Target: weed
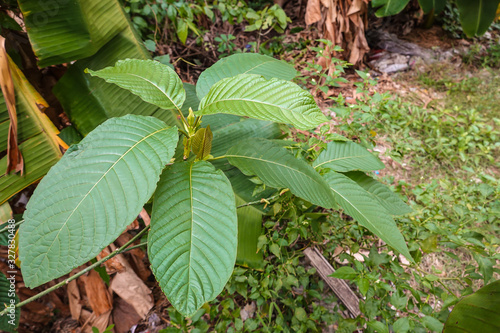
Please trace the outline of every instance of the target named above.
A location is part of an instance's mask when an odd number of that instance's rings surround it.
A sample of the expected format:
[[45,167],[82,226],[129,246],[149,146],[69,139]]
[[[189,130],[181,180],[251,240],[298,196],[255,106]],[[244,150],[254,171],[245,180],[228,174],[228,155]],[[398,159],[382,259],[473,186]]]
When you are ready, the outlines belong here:
[[222,34],[218,37],[215,37],[214,40],[218,43],[218,47],[217,51],[221,53],[221,56],[223,56],[235,53],[236,49],[236,45],[231,41],[236,39],[237,38],[230,34],[228,35]]

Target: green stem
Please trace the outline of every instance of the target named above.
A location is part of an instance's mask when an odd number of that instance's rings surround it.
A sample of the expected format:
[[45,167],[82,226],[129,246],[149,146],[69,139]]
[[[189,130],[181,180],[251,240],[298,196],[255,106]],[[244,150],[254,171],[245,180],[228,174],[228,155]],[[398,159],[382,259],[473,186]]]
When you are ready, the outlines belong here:
[[441,279],[438,280],[439,284],[440,284],[452,295],[456,297],[458,296],[454,295],[456,294],[452,292],[451,289],[446,286],[441,280]]
[[226,158],[226,156],[224,155],[222,156],[217,157],[210,159],[206,160],[208,161],[212,161]]
[[132,246],[131,246],[124,251],[123,252],[129,251],[134,249],[142,247],[147,245],[148,243],[146,240],[145,242]]
[[[2,229],[0,229],[0,233],[2,233],[8,230],[9,228],[9,226],[7,226]],[[21,220],[17,222],[14,225],[15,227],[19,225],[25,221],[23,220]]]
[[[126,248],[150,229],[146,227],[121,247],[118,249],[112,252],[105,257],[74,275],[51,287],[15,305],[15,308],[18,308],[38,299],[43,296],[65,285],[90,271],[91,270],[101,265],[101,264],[119,254],[129,250],[129,248]],[[8,312],[9,308],[7,308],[0,312],[0,317],[4,315]],[[134,246],[130,248],[134,248],[138,246]]]
[[180,116],[181,118],[182,123],[187,127],[185,128],[189,128],[189,127],[188,123],[183,114],[181,110],[181,109],[176,106],[176,110]]
[[[236,207],[237,209],[240,208],[252,205],[257,204],[263,203],[261,198],[261,200],[250,202],[240,205]],[[263,200],[269,201],[274,199],[280,196],[278,194],[265,199]]]

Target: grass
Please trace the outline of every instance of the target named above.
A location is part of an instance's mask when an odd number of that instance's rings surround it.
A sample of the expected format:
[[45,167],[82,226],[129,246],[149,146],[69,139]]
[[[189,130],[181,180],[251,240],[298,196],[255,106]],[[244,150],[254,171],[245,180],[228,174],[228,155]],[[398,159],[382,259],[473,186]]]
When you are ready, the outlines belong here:
[[[500,176],[500,107],[497,102],[500,96],[498,70],[484,70],[473,73],[462,72],[457,77],[456,68],[451,75],[451,69],[441,66],[437,68],[430,68],[428,72],[418,74],[415,83],[423,88],[437,90],[441,95],[441,99],[428,104],[425,108],[414,103],[418,96],[412,96],[413,103],[399,99],[392,103],[387,103],[378,113],[384,138],[391,147],[391,153],[406,165],[404,180],[399,180],[398,186],[411,200],[415,213],[409,216],[410,221],[414,221],[408,231],[414,233],[417,240],[421,240],[422,250],[433,254],[425,256],[422,265],[428,269],[434,269],[448,277],[456,277],[472,285],[472,279],[466,277],[469,271],[475,278],[482,276],[482,281],[476,278],[475,288],[489,281],[498,268],[494,268],[500,252],[499,248]],[[465,289],[450,279],[453,292],[459,294]],[[389,175],[386,180],[394,181]],[[403,224],[409,219],[402,219]],[[437,261],[440,265],[432,265]]]
[[[378,175],[397,191],[407,197],[414,212],[396,220],[399,225],[418,264],[399,273],[391,294],[408,295],[408,306],[402,308],[412,323],[411,331],[430,330],[439,331],[439,325],[431,319],[429,323],[412,316],[412,313],[429,314],[443,322],[447,316],[447,307],[452,305],[461,297],[500,277],[498,263],[500,257],[500,141],[499,70],[488,68],[471,72],[444,65],[436,65],[421,73],[404,74],[395,83],[410,93],[396,94],[386,92],[375,92],[369,99],[361,100],[346,112],[333,108],[338,115],[339,127],[343,134],[383,152],[380,156],[388,167]],[[391,313],[381,296],[377,305],[377,321]],[[409,302],[412,297],[418,304],[420,291],[425,293],[424,303],[412,308]],[[386,325],[395,325],[391,320],[385,320]],[[426,305],[431,306],[432,311],[426,313]],[[370,85],[365,78],[365,92]],[[342,105],[343,98],[336,100]],[[377,268],[384,270],[383,264]]]

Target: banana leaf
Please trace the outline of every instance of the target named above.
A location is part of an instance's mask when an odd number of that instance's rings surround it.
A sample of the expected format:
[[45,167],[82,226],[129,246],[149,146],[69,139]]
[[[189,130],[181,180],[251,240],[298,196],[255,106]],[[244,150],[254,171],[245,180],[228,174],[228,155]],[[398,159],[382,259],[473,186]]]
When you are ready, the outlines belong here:
[[[48,171],[62,156],[61,148],[67,148],[66,144],[57,136],[59,132],[43,111],[49,106],[27,80],[11,59],[8,59],[16,95],[16,105],[18,120],[18,137],[19,147],[24,159],[24,171],[23,175],[11,173],[6,175],[7,165],[7,156],[4,155],[0,161],[0,204],[3,203],[16,193],[43,177]],[[3,96],[0,96],[0,151],[4,152],[7,148],[7,135],[10,122],[6,105]]]
[[471,38],[475,36],[481,36],[487,31],[491,24],[495,19],[500,0],[479,0],[475,1],[467,0],[457,0],[456,2],[460,15],[460,21],[463,29],[467,36]]
[[39,60],[38,66],[43,67],[68,62],[88,57],[96,53],[99,49],[128,26],[125,14],[118,0],[86,0],[66,1],[48,0],[44,1],[36,0],[19,0],[19,6],[23,14],[26,27],[33,49]]

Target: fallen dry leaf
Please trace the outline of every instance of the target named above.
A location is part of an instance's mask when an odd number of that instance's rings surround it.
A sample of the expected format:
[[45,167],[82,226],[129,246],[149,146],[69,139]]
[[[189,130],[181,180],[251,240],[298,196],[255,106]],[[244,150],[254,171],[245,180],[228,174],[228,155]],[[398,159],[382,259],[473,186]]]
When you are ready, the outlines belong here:
[[98,318],[102,314],[111,311],[112,307],[112,301],[111,296],[103,280],[95,270],[91,270],[87,276],[82,276],[81,278],[85,285],[85,289],[87,296],[89,302],[92,309]]
[[68,299],[71,315],[73,319],[78,320],[80,319],[82,309],[81,298],[78,286],[76,280],[73,280],[69,282],[67,289]]
[[10,121],[8,137],[7,156],[8,156],[6,174],[8,174],[13,170],[22,174],[24,165],[23,158],[18,146],[17,133],[17,117],[15,101],[15,95],[14,86],[11,74],[8,60],[8,56],[5,49],[5,38],[0,35],[0,85],[8,111]]
[[151,219],[149,215],[145,209],[143,208],[139,214],[139,215],[143,220],[146,226],[149,226],[150,224]]
[[118,272],[113,278],[110,284],[110,289],[114,291],[115,293],[132,306],[141,318],[144,318],[153,306],[152,292],[137,275],[122,254],[116,256],[125,268],[122,272]]
[[[145,264],[144,259],[146,255],[142,249],[137,248],[129,251],[127,253],[130,257],[131,261],[129,262],[136,273],[141,279],[141,280],[146,281],[152,273],[150,268]],[[130,234],[126,232],[119,236],[115,242],[118,246],[122,246],[134,237]]]
[[321,18],[320,0],[309,0],[307,3],[305,18],[305,21],[307,25],[309,25],[318,22]]
[[[82,326],[82,333],[93,333],[92,327],[95,327],[101,332],[105,331],[106,328],[113,323],[111,315],[111,311],[104,313],[99,316],[96,316],[95,312],[90,312],[86,310],[82,310],[82,319],[84,320],[84,324]],[[116,330],[112,329],[111,331],[113,332]]]
[[[121,263],[119,259],[116,256],[104,262],[105,267],[108,274],[109,275],[114,274],[114,273],[123,271],[125,268]],[[111,253],[111,251],[108,246],[101,251],[101,253],[97,256],[97,260],[100,260],[105,257]]]
[[142,319],[137,313],[133,307],[121,298],[117,298],[114,304],[114,308],[112,312],[113,320],[115,324],[115,333],[124,333],[129,332],[130,328],[138,323]]

